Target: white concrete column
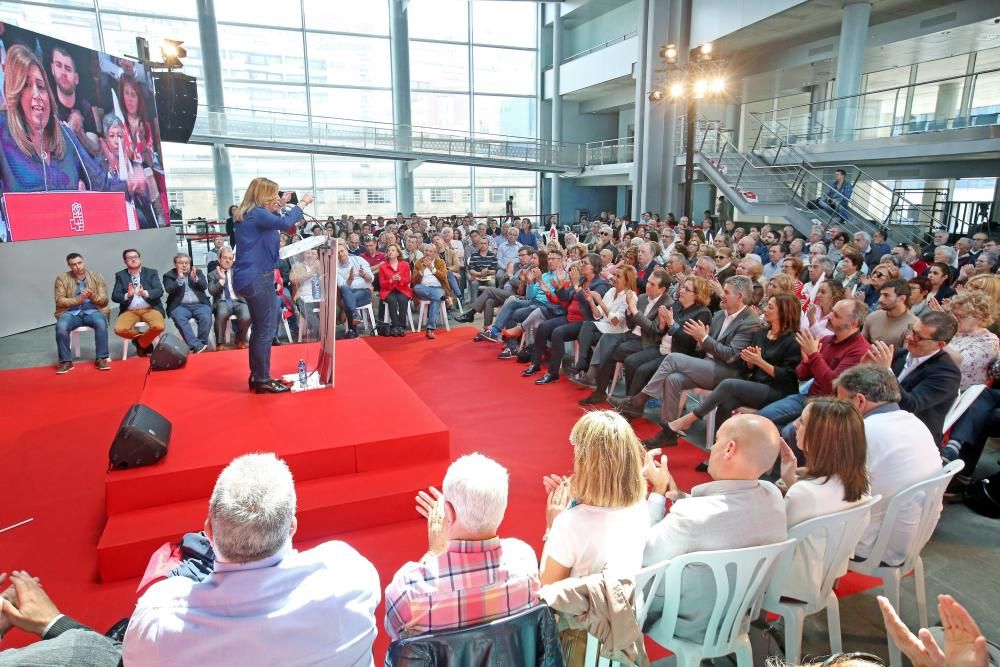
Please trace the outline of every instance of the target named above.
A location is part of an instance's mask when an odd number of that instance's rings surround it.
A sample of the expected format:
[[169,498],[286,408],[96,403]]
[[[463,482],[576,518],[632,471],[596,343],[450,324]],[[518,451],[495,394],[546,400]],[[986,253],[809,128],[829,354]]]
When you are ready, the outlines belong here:
[[[213,0],[197,0],[196,5],[201,53],[204,73],[203,80],[208,108],[210,112],[224,113],[225,108],[217,25]],[[234,191],[230,159],[227,147],[223,144],[214,144],[212,148],[212,158],[214,182],[216,193],[217,215],[220,220],[227,219],[229,206],[233,203]]]
[[[551,140],[556,147],[562,140],[562,125],[563,125],[560,75],[562,52],[562,32],[561,3],[554,3],[554,17],[552,27],[552,83],[553,87],[551,99]],[[552,172],[549,176],[551,185],[550,190],[551,201],[550,201],[549,213],[561,214],[560,175]],[[562,215],[559,221],[563,221]]]
[[646,73],[650,63],[647,57],[648,26],[649,6],[651,0],[638,0],[639,10],[637,29],[637,59],[633,73],[633,79],[635,84],[633,165],[630,176],[632,185],[631,200],[632,220],[639,220],[645,209],[641,208],[642,202],[641,191],[642,164],[644,156],[642,140],[646,133],[645,128],[645,108],[647,103],[646,78]]
[[[861,94],[861,81],[871,8],[871,2],[867,0],[848,0],[843,7],[837,62],[835,90],[835,97],[839,98]],[[854,97],[846,100],[837,100],[836,137],[840,140],[850,139],[856,126],[856,117],[859,98]]]
[[[409,51],[407,0],[389,0],[390,18],[390,45],[393,118],[397,133],[397,147],[403,151],[412,150]],[[394,161],[395,173],[397,210],[406,215],[414,211],[414,180],[411,165],[403,160]]]

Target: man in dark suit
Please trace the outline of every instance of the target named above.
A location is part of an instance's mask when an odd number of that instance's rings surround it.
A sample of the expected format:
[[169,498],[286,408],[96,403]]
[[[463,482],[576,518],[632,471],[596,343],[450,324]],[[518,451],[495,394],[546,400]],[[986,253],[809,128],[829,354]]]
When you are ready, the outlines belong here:
[[234,261],[233,249],[224,245],[219,251],[218,266],[207,275],[208,291],[214,302],[213,307],[217,348],[225,341],[230,317],[235,315],[235,346],[241,349],[247,347],[249,330],[251,322],[249,309],[245,300],[237,295],[232,285],[232,268]]
[[[213,321],[212,310],[207,293],[208,283],[203,273],[193,266],[190,256],[178,253],[174,258],[174,268],[164,274],[163,280],[164,288],[167,294],[167,313],[180,331],[185,342],[193,353],[200,353],[207,349]],[[191,329],[190,319],[195,319],[197,326],[197,334]]]
[[695,388],[711,389],[724,379],[743,376],[746,368],[740,358],[740,352],[749,345],[760,326],[759,317],[746,306],[752,299],[752,281],[744,276],[735,276],[726,281],[721,300],[721,309],[713,318],[711,325],[707,327],[696,319],[684,323],[684,331],[698,342],[698,347],[705,357],[700,358],[677,353],[668,354],[646,387],[637,396],[620,399],[609,399],[609,403],[628,416],[641,416],[647,399],[654,397],[662,400],[661,416],[662,432],[643,443],[648,448],[676,445],[677,434],[666,425],[680,416],[680,396],[684,390]]
[[864,361],[883,365],[891,369],[899,381],[901,397],[899,403],[901,409],[911,412],[926,425],[937,444],[941,442],[944,419],[958,394],[961,380],[961,371],[945,348],[957,331],[957,322],[953,316],[944,312],[931,311],[924,313],[906,336],[904,348],[895,352],[892,346],[876,340]]
[[3,594],[5,601],[3,614],[0,618],[0,638],[13,627],[38,635],[42,640],[21,648],[8,649],[0,652],[0,666],[27,665],[79,665],[89,667],[117,667],[121,662],[121,643],[105,636],[61,613],[38,582],[26,572],[14,571],[10,577],[12,584]]
[[647,282],[654,271],[659,267],[657,266],[650,242],[642,243],[638,248],[637,255],[638,261],[636,266],[637,290],[641,291],[645,291]]
[[[115,283],[112,294],[112,300],[120,305],[120,312],[115,324],[115,333],[120,337],[133,340],[140,357],[149,354],[152,343],[164,329],[164,311],[160,300],[163,294],[163,288],[157,270],[143,267],[139,250],[129,248],[122,253],[127,268],[115,274]],[[141,321],[149,327],[144,333],[137,331],[134,326]]]
[[580,406],[598,404],[606,401],[609,384],[612,380],[616,366],[634,355],[642,355],[645,361],[659,355],[659,345],[667,327],[666,319],[659,314],[660,307],[669,308],[673,303],[666,290],[671,279],[663,268],[656,268],[650,275],[646,283],[644,294],[636,299],[633,293],[627,296],[626,323],[630,330],[619,337],[608,338],[613,341],[609,349],[601,351],[601,359],[597,368],[595,389],[590,395],[579,401]]

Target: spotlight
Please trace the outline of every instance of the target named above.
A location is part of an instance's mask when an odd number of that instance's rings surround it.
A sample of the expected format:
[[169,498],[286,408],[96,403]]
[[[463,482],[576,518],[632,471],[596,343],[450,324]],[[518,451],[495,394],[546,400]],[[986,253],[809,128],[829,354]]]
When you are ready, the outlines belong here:
[[181,59],[187,56],[186,49],[182,48],[183,41],[177,40],[165,39],[163,43],[160,47],[160,52],[165,66],[172,69],[178,69],[183,67]]
[[648,94],[649,101],[654,102],[660,102],[663,98],[663,93],[659,90],[654,90]]
[[673,44],[669,44],[660,49],[659,56],[669,64],[675,64],[677,57],[677,47]]
[[683,84],[679,83],[673,83],[670,87],[670,96],[673,98],[680,98],[684,92],[684,88]]
[[725,87],[725,80],[721,77],[715,77],[710,83],[710,88],[711,92],[716,93],[720,93],[724,91]]
[[707,81],[703,80],[699,80],[695,82],[693,90],[694,90],[694,95],[697,99],[703,97],[708,87]]
[[700,47],[702,55],[707,56],[711,55],[713,48],[712,42],[707,42]]

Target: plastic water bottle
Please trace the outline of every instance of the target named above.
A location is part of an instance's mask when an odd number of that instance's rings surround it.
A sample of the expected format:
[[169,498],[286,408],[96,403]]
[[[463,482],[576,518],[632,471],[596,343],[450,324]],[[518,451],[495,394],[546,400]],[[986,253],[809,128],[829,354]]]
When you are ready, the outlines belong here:
[[312,297],[318,301],[321,297],[321,287],[320,278],[317,276],[313,276],[312,281]]
[[305,388],[307,383],[307,368],[304,359],[300,359],[298,363],[298,376],[300,388]]

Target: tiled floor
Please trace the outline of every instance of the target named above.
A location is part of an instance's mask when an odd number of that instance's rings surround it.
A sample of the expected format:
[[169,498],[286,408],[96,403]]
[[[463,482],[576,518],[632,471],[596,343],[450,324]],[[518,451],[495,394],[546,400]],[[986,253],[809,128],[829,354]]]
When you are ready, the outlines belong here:
[[[961,504],[946,506],[936,533],[924,552],[928,599],[931,603],[931,624],[937,621],[936,596],[943,593],[952,594],[970,610],[988,639],[1000,640],[1000,583],[1000,522],[979,516]],[[845,598],[840,605],[845,650],[872,652],[887,658],[882,620],[875,601],[876,591]],[[32,366],[55,364],[54,326],[0,339],[0,370]],[[803,647],[804,655],[825,655],[829,653],[825,617],[821,614],[807,620]],[[903,582],[901,617],[913,628],[918,625],[912,578]],[[981,476],[995,472],[998,466],[998,450],[995,441],[983,456],[977,474]],[[86,332],[81,338],[82,359],[93,360],[93,338]],[[120,354],[120,342],[115,338],[111,343],[112,360]],[[704,434],[692,429],[691,439],[701,443]]]

